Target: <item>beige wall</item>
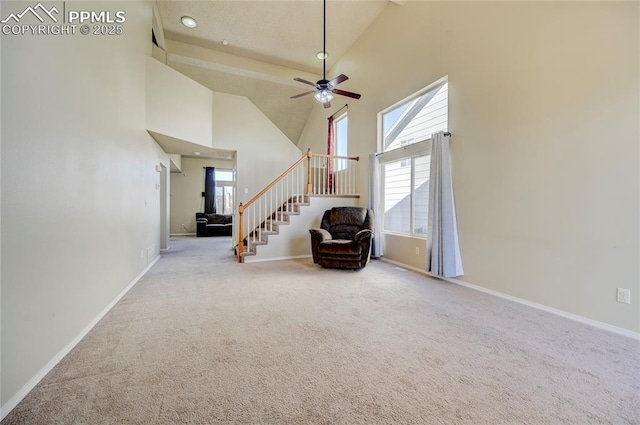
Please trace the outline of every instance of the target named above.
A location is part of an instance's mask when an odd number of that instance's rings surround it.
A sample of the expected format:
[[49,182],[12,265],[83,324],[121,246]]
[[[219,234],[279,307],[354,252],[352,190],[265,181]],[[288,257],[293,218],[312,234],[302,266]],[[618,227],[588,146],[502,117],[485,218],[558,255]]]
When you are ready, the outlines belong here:
[[[349,154],[363,157],[376,150],[376,113],[444,76],[449,75],[449,120],[452,136],[452,157],[462,256],[466,274],[461,280],[632,331],[640,332],[639,219],[639,2],[407,2],[403,7],[391,3],[330,72],[330,76],[345,72],[351,79],[341,87],[364,94],[360,101],[349,100]],[[323,149],[325,118],[332,112],[316,108],[298,145],[302,149]],[[632,305],[620,304],[615,301],[616,286],[632,289]],[[362,164],[360,191],[366,194],[367,164]],[[403,241],[388,239],[388,251]],[[418,264],[411,254],[406,263]]]
[[171,195],[170,205],[171,215],[170,230],[171,234],[190,233],[195,233],[195,212],[203,212],[203,198],[201,194],[204,190],[204,174],[203,167],[213,167],[232,170],[235,166],[235,161],[215,159],[206,159],[186,158],[181,159],[182,173],[171,173]]
[[426,270],[426,239],[396,234],[385,234],[383,241],[383,246],[384,258],[390,260],[401,263],[416,269],[422,270]]
[[[7,403],[139,275],[158,253],[160,239],[160,173],[154,168],[161,163],[169,167],[168,158],[145,130],[145,56],[150,55],[151,5],[145,2],[74,2],[73,6],[81,10],[126,10],[125,34],[118,36],[2,36],[2,164],[2,273],[1,278],[2,368],[2,404],[6,413]],[[10,11],[22,11],[28,3],[3,3],[2,16]]]
[[246,97],[217,92],[213,92],[213,120],[215,124],[213,132],[213,148],[236,150],[238,202],[246,202],[289,167],[302,156],[302,152]]
[[171,217],[170,232],[174,234],[195,232],[195,212],[200,211],[204,180],[201,167],[212,166],[229,169],[237,168],[237,198],[235,204],[235,211],[240,202],[246,202],[301,157],[302,153],[254,104],[245,97],[211,91],[213,99],[213,148],[236,151],[235,160],[209,160],[183,157],[180,164],[182,173],[172,173],[171,184]]
[[[237,169],[236,180],[237,188],[236,195],[236,207],[241,202],[245,203],[249,200],[302,156],[302,152],[246,97],[214,92],[213,97],[213,120],[215,124],[213,131],[213,148],[236,150],[236,165]],[[234,226],[234,241],[237,240],[237,226]]]
[[146,90],[147,99],[146,106],[147,129],[171,137],[209,147],[212,147],[212,91],[151,57],[147,57],[147,67]]

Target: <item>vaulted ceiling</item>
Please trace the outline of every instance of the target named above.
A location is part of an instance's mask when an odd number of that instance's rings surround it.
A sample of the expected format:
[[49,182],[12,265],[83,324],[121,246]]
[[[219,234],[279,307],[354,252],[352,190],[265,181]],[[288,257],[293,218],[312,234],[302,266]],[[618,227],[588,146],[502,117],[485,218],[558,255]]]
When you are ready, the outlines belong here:
[[[312,108],[321,107],[312,96],[290,99],[294,95],[307,91],[312,88],[292,79],[298,77],[314,82],[322,78],[322,61],[315,56],[323,47],[323,2],[317,0],[270,1],[216,0],[212,1],[158,1],[155,31],[161,28],[161,33],[157,34],[158,44],[167,52],[166,59],[168,65],[214,91],[247,96],[293,143],[297,143]],[[332,67],[388,4],[387,0],[343,1],[328,0],[327,5],[327,76],[330,80],[341,71]],[[181,23],[181,16],[190,16],[198,22],[197,28],[188,28]],[[340,89],[357,91],[357,82],[350,80],[340,85]]]

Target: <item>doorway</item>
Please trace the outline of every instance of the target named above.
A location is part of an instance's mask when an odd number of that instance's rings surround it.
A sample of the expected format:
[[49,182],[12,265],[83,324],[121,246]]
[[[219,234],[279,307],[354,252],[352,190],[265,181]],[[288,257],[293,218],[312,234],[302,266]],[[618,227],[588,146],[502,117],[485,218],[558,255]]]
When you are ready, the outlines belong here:
[[160,250],[169,250],[169,209],[168,186],[168,176],[167,167],[161,163],[160,178],[160,244]]

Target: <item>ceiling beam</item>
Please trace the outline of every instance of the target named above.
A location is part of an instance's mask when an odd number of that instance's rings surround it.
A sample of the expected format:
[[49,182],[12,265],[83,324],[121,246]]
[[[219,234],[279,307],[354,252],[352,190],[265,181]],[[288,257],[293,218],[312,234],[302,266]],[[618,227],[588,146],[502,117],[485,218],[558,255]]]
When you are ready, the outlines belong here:
[[306,72],[294,69],[234,55],[173,40],[166,39],[167,62],[175,62],[242,76],[288,85],[295,87],[301,87],[301,83],[294,81],[296,77],[302,78],[314,82],[320,79],[320,76]]

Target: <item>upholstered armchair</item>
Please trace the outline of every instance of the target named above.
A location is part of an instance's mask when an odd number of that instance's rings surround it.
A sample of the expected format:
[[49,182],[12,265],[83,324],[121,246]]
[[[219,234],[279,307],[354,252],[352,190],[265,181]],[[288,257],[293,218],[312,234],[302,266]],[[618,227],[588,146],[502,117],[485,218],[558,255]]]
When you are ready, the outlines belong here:
[[326,267],[356,269],[366,266],[370,259],[371,243],[373,236],[373,211],[365,208],[353,207],[334,207],[324,213],[319,229],[310,229],[312,253],[314,263]]

